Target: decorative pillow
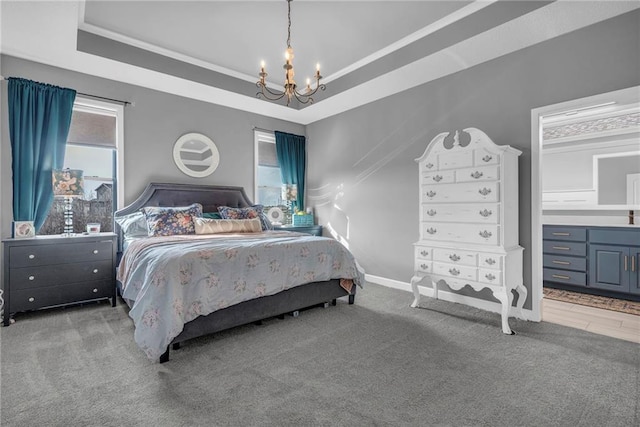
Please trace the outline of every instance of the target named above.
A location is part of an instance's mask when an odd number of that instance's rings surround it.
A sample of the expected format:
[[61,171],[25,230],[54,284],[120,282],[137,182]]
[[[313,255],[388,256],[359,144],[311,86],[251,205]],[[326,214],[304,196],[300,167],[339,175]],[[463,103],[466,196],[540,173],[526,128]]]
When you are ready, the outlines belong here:
[[262,231],[261,221],[257,218],[251,219],[220,219],[198,218],[194,218],[195,232],[197,234],[210,234],[236,232],[241,233],[249,233]]
[[145,207],[141,209],[146,219],[148,234],[150,236],[165,236],[174,235],[195,234],[194,217],[202,217],[202,204],[195,203],[191,205],[182,207]]
[[218,212],[204,212],[202,215],[203,218],[216,219],[222,219],[222,217],[220,213]]
[[140,237],[144,237],[148,236],[147,223],[146,219],[143,213],[139,212],[135,212],[130,214],[118,217],[115,218],[115,222],[120,226],[124,234],[125,239]]
[[258,205],[260,204],[245,208],[233,208],[226,206],[217,207],[223,219],[248,219],[259,218],[261,223],[262,230],[270,230],[274,228],[263,211],[263,205]]

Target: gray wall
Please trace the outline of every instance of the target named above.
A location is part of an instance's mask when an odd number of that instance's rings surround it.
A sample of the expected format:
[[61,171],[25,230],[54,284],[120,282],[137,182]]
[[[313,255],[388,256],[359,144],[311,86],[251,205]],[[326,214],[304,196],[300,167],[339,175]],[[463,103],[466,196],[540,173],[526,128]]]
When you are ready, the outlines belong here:
[[[125,190],[124,194],[125,204],[133,201],[140,193],[148,182],[198,183],[243,186],[252,199],[254,188],[254,147],[253,126],[304,135],[304,126],[139,87],[44,65],[7,56],[1,56],[0,71],[3,77],[19,77],[75,89],[80,92],[134,102],[134,106],[125,106]],[[211,176],[201,179],[187,177],[174,165],[172,152],[174,142],[182,135],[189,132],[200,132],[214,140],[220,153],[220,166]],[[11,153],[8,126],[7,109],[3,107],[0,149],[1,193],[1,236],[5,237],[11,234],[12,206]],[[2,81],[2,105],[7,106],[7,83]]]
[[[353,253],[369,274],[409,283],[413,270],[413,243],[418,240],[418,169],[414,159],[422,154],[430,140],[440,132],[468,127],[476,127],[484,131],[499,145],[510,145],[522,151],[519,162],[520,212],[520,243],[524,248],[524,283],[531,290],[531,109],[560,102],[630,87],[640,84],[640,57],[639,13],[635,11],[505,56],[325,120],[307,126],[308,146],[310,162],[308,173],[309,205],[314,206],[321,222],[333,224],[337,233],[345,237]],[[530,297],[525,306],[530,307]]]

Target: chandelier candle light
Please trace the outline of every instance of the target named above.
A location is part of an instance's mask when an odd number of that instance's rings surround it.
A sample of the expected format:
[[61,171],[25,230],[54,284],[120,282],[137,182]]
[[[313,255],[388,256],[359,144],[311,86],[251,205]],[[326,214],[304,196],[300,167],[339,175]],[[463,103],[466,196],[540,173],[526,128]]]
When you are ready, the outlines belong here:
[[287,0],[288,10],[288,25],[287,48],[285,55],[285,63],[283,67],[285,70],[285,80],[283,92],[275,91],[268,88],[265,79],[268,75],[265,70],[265,63],[262,61],[259,75],[260,79],[256,84],[260,90],[256,95],[258,98],[263,97],[268,100],[275,101],[282,99],[286,96],[287,107],[293,98],[297,99],[301,104],[313,103],[313,95],[319,90],[326,90],[325,84],[319,84],[322,77],[320,73],[320,65],[317,64],[315,76],[315,88],[311,88],[311,80],[307,79],[306,87],[304,93],[298,92],[296,83],[294,79],[294,74],[293,62],[294,54],[290,43],[291,35],[291,0]]
[[53,192],[55,197],[64,197],[64,218],[65,222],[63,236],[70,236],[74,234],[73,223],[73,212],[72,208],[73,198],[84,196],[83,181],[83,171],[75,169],[56,169],[52,171],[53,178]]

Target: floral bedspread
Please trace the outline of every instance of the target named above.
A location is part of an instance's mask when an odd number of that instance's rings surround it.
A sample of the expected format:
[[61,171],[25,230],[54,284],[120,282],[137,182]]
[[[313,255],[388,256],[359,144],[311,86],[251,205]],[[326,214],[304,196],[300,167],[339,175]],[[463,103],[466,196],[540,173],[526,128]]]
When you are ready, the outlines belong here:
[[157,361],[171,342],[183,329],[184,324],[198,317],[250,299],[273,294],[305,283],[335,279],[351,279],[357,286],[362,286],[363,276],[352,254],[338,242],[333,239],[288,232],[269,231],[260,233],[199,235],[143,238],[130,243],[125,251],[116,276],[123,286],[123,297],[134,302],[129,313],[135,324],[135,341],[151,360]]

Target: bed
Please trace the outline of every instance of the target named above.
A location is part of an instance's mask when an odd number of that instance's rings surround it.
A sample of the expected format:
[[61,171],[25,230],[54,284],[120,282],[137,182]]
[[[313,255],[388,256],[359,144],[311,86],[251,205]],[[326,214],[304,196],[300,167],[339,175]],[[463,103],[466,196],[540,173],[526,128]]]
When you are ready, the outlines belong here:
[[242,187],[159,183],[151,183],[133,203],[115,213],[118,242],[118,292],[130,308],[129,313],[136,327],[134,338],[149,359],[163,363],[168,361],[170,349],[176,350],[187,340],[289,313],[296,315],[300,310],[319,305],[336,305],[337,298],[348,297],[348,304],[354,304],[357,286],[362,286],[363,274],[350,252],[333,239],[283,231],[262,230],[249,233],[225,233],[206,235],[140,236],[132,238],[124,219],[139,216],[140,209],[179,207],[200,204],[204,215],[217,212],[220,206],[238,210],[254,206]]

